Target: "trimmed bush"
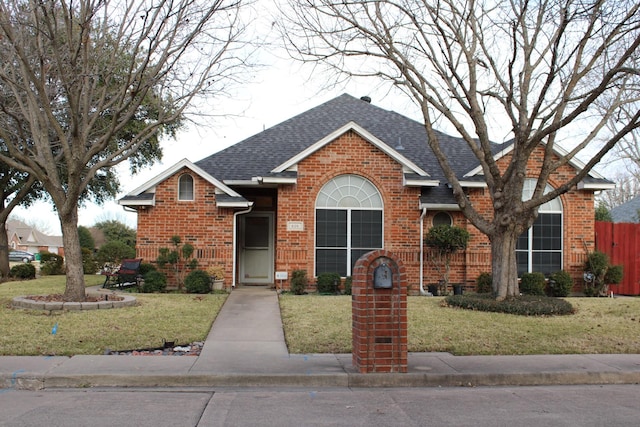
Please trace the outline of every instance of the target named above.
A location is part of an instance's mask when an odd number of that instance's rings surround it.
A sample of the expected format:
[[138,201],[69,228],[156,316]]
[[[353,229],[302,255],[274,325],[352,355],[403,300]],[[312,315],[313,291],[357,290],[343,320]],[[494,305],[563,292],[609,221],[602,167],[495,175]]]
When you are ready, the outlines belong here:
[[568,297],[573,287],[573,279],[569,273],[563,270],[554,273],[550,276],[549,287],[549,292],[550,296],[555,297]]
[[344,283],[344,294],[347,295],[352,295],[352,276],[347,276]]
[[618,284],[622,282],[623,276],[623,265],[611,265],[608,269],[604,279],[606,284]]
[[152,271],[158,271],[154,264],[148,263],[141,263],[139,270],[139,274],[143,276]]
[[36,271],[35,266],[30,263],[25,263],[23,264],[18,264],[14,266],[10,270],[10,274],[9,272],[10,277],[20,279],[34,279],[36,275]]
[[492,293],[492,275],[486,272],[482,272],[478,277],[476,281],[477,287],[477,293]]
[[489,312],[495,312],[519,315],[534,316],[566,315],[574,313],[574,308],[568,301],[561,299],[551,298],[544,296],[523,296],[516,298],[509,298],[502,301],[498,301],[490,295],[484,294],[470,294],[466,295],[458,295],[448,296],[445,300],[445,304],[451,307],[457,307],[465,309]]
[[155,270],[151,270],[146,272],[143,276],[144,278],[144,282],[140,290],[141,292],[146,293],[163,292],[166,288],[167,283],[167,279],[165,274],[159,271]]
[[197,269],[192,271],[186,276],[185,281],[185,289],[190,293],[202,294],[209,293],[211,289],[210,286],[210,277],[206,272],[202,270]]
[[40,271],[41,275],[61,275],[65,274],[64,267],[64,259],[59,255],[44,251],[40,253],[41,258]]
[[538,272],[532,273],[523,273],[521,279],[520,288],[520,292],[524,295],[545,295],[545,277],[542,273]]
[[316,287],[319,294],[336,294],[338,291],[338,286],[341,282],[341,276],[337,273],[322,273],[317,276],[317,283]]
[[306,270],[293,270],[292,275],[290,286],[291,292],[296,295],[302,295],[305,293],[308,282]]

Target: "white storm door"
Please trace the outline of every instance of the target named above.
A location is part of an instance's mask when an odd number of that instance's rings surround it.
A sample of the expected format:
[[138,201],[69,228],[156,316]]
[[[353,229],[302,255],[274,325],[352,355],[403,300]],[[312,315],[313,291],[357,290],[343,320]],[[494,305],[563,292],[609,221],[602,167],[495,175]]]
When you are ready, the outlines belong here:
[[254,284],[269,284],[273,283],[273,267],[274,263],[273,254],[273,213],[257,213],[243,216],[240,223],[240,277],[239,283]]

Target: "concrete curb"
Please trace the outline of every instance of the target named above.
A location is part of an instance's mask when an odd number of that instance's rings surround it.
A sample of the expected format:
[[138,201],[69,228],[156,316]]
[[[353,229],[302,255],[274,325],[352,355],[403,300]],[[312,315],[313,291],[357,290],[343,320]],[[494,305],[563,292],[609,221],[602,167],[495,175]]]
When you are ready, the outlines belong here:
[[484,374],[480,373],[440,374],[409,373],[405,374],[366,374],[350,373],[328,374],[208,374],[94,374],[66,375],[16,374],[10,378],[4,377],[0,379],[0,386],[5,389],[32,390],[71,388],[102,388],[198,387],[274,387],[329,388],[333,387],[370,388],[435,387],[475,387],[500,386],[578,385],[631,384],[640,384],[640,372],[615,372],[544,372],[534,373]]

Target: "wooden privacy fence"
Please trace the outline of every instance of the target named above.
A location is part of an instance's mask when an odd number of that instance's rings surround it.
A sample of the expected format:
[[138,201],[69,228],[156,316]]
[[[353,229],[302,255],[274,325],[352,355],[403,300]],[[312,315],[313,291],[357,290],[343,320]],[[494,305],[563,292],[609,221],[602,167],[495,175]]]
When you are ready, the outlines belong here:
[[640,224],[636,223],[621,223],[601,222],[597,221],[595,224],[595,233],[596,249],[607,254],[610,259],[612,264],[623,265],[624,273],[623,279],[621,283],[617,285],[611,285],[609,289],[616,294],[627,295],[640,295]]

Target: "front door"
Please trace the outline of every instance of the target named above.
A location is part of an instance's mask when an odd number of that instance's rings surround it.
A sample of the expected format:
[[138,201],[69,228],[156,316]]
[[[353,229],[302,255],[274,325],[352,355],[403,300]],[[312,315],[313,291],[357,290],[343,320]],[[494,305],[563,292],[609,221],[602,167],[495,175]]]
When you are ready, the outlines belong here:
[[250,284],[273,284],[273,278],[274,255],[273,246],[273,213],[255,213],[241,216],[240,227],[240,272],[239,283]]

